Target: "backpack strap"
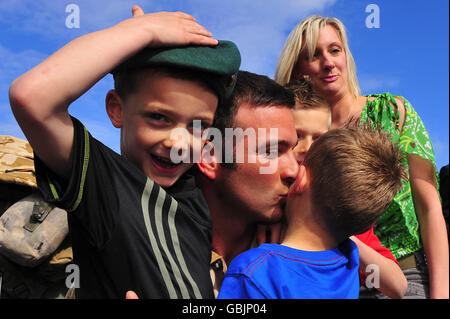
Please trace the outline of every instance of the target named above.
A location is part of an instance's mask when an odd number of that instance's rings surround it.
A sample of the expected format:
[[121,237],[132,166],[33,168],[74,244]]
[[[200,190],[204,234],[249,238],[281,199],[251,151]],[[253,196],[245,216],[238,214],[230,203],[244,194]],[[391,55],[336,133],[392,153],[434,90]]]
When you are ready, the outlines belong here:
[[47,202],[43,200],[37,200],[34,204],[32,213],[29,220],[23,227],[26,231],[32,232],[43,222],[53,208],[54,207]]

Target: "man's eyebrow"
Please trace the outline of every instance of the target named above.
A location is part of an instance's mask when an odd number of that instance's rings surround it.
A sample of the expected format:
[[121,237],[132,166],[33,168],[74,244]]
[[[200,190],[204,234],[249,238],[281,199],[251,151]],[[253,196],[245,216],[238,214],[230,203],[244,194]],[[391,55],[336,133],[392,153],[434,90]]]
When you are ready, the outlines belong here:
[[298,142],[297,138],[294,144],[289,142],[290,141],[285,140],[269,139],[270,140],[266,141],[266,147],[269,147],[275,145],[281,146],[288,149],[291,148],[295,148],[295,147],[298,143]]

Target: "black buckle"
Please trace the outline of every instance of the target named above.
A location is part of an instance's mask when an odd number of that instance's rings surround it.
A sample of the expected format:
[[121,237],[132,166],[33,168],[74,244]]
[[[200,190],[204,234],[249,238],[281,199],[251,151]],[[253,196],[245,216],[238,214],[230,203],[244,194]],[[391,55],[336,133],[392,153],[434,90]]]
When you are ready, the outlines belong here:
[[54,207],[44,201],[40,200],[35,202],[33,208],[32,214],[31,214],[29,222],[23,226],[23,228],[31,232],[33,232],[45,219],[53,208]]

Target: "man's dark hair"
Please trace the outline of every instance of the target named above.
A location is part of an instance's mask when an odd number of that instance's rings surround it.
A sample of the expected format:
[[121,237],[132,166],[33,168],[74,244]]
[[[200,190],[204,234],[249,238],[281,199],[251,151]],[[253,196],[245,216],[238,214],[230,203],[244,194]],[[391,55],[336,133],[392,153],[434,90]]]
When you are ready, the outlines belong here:
[[[234,150],[234,141],[225,141],[225,128],[235,128],[235,118],[239,108],[244,103],[248,104],[250,108],[265,107],[282,107],[292,109],[295,107],[295,99],[293,93],[266,76],[260,75],[245,71],[239,71],[235,87],[233,92],[229,99],[225,100],[223,107],[217,109],[213,126],[219,130],[222,136],[222,155],[227,147],[226,143],[233,143],[232,147]],[[227,163],[223,162],[222,167],[232,168],[236,167],[234,163]],[[213,139],[212,143],[215,144]]]
[[241,104],[246,103],[252,107],[286,107],[293,109],[295,105],[295,101],[293,93],[266,76],[260,75],[245,71],[239,71],[235,88],[230,98],[225,101],[222,109],[217,111],[214,124],[213,126],[220,130],[223,137],[225,132],[225,128],[233,128],[235,123],[235,117]]

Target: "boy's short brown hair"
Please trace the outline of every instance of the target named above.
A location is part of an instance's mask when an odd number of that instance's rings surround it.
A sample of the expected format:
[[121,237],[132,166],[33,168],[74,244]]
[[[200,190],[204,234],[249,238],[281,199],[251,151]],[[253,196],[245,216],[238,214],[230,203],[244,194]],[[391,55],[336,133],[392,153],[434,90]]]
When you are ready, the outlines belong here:
[[307,108],[316,107],[320,106],[329,107],[329,105],[323,97],[317,93],[314,89],[311,81],[307,77],[303,77],[297,80],[294,80],[285,85],[284,87],[289,90],[294,94],[296,104],[296,108]]
[[402,185],[402,179],[406,179],[406,174],[402,160],[403,154],[391,140],[391,136],[379,129],[352,123],[342,128],[330,131],[319,138],[308,151],[303,164],[309,169],[311,176],[311,197],[313,206],[321,215],[326,227],[337,238],[341,239],[367,231],[386,210]]

